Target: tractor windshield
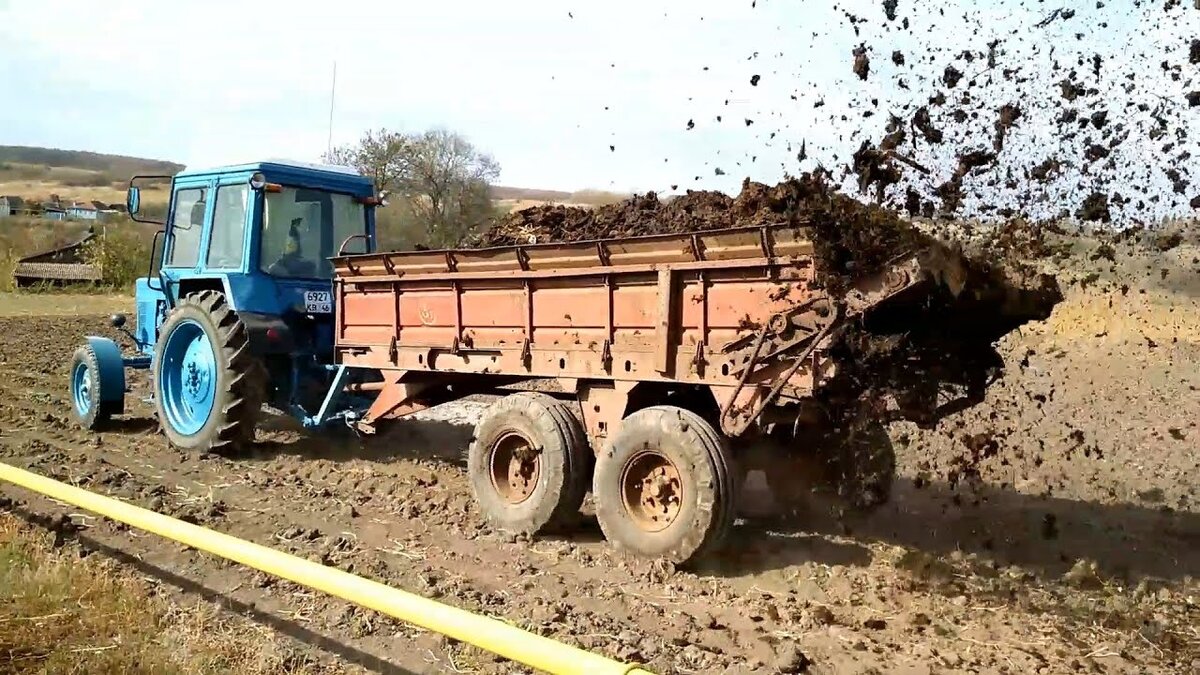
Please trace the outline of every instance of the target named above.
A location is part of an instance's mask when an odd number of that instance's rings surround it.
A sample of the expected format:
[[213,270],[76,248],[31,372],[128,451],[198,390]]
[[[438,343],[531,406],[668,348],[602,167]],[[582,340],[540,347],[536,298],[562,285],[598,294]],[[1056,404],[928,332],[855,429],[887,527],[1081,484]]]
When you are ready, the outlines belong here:
[[[324,279],[333,277],[333,268],[328,258],[336,255],[341,244],[350,236],[366,234],[365,208],[350,195],[303,188],[283,187],[281,191],[265,193],[260,264],[262,270],[274,277]],[[364,252],[365,241],[360,238],[350,243],[346,253]]]

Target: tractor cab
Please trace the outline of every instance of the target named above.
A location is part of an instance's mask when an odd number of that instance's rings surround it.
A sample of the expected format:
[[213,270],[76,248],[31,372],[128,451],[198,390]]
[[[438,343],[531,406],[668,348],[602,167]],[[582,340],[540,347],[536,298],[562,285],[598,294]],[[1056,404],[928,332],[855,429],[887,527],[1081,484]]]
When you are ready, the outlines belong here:
[[[183,172],[173,177],[166,220],[156,238],[149,274],[137,282],[137,340],[144,353],[152,355],[159,328],[168,311],[185,296],[203,291],[219,292],[249,329],[255,352],[282,354],[299,351],[319,357],[332,353],[332,265],[328,259],[340,253],[368,253],[374,240],[374,206],[380,203],[370,180],[347,168],[286,161],[266,161],[257,163]],[[131,184],[127,207],[138,218],[141,197],[137,177]]]

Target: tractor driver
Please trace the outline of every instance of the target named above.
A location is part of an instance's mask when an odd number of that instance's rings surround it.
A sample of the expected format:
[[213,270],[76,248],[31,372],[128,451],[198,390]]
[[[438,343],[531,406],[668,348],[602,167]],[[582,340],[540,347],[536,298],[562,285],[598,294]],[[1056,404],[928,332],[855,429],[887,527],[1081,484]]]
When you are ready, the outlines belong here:
[[302,218],[294,218],[291,222],[282,255],[268,267],[267,272],[275,276],[292,277],[314,277],[316,272],[313,262],[305,257],[302,251],[299,234]]

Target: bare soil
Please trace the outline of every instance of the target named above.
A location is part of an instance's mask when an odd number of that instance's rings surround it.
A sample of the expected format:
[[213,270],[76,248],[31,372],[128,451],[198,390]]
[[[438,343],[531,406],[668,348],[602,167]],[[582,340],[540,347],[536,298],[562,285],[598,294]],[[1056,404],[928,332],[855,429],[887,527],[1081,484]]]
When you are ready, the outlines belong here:
[[[0,319],[0,454],[7,462],[489,615],[619,658],[646,662],[658,672],[1067,672],[1190,672],[1200,667],[1200,495],[1197,490],[1200,401],[1200,281],[1197,242],[1144,234],[1106,240],[1047,235],[1040,242],[1067,295],[1047,319],[1026,324],[997,343],[1004,373],[979,403],[925,424],[897,420],[886,429],[900,472],[890,501],[869,515],[850,515],[816,497],[791,516],[741,520],[728,550],[685,571],[622,556],[605,545],[593,518],[572,536],[519,541],[490,529],[475,508],[463,467],[473,424],[488,400],[464,400],[397,423],[383,436],[364,441],[347,434],[307,435],[283,418],[268,419],[250,456],[196,456],[171,449],[155,428],[144,375],[134,377],[129,413],[116,431],[93,436],[72,424],[66,392],[66,360],[83,334],[108,331],[102,316],[26,316]],[[512,664],[326,597],[102,520],[74,515],[70,521],[86,541],[173,583],[184,593],[205,593],[311,646],[310,657],[388,672],[512,672]],[[24,511],[52,516],[73,511],[5,485]],[[746,489],[754,495],[763,477],[754,473]]]

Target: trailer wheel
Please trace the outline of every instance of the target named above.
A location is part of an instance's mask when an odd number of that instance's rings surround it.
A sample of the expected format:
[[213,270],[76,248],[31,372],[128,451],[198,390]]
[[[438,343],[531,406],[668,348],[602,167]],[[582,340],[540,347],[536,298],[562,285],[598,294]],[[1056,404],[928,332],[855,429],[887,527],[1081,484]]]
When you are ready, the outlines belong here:
[[495,526],[506,531],[527,534],[568,527],[576,521],[587,490],[591,462],[590,453],[580,422],[567,405],[547,395],[533,392],[522,392],[502,398],[491,406],[477,426],[468,456],[468,469],[474,493],[484,515]]
[[734,524],[736,503],[736,475],[726,443],[707,421],[693,412],[670,406],[655,406],[637,411],[626,418],[597,461],[593,489],[598,518],[604,534],[615,546],[643,556],[664,558],[681,564],[719,548]]
[[189,450],[235,452],[247,448],[252,442],[265,391],[264,371],[260,362],[251,355],[246,327],[219,292],[205,291],[182,298],[162,326],[152,365],[156,409],[163,431],[172,445]]

